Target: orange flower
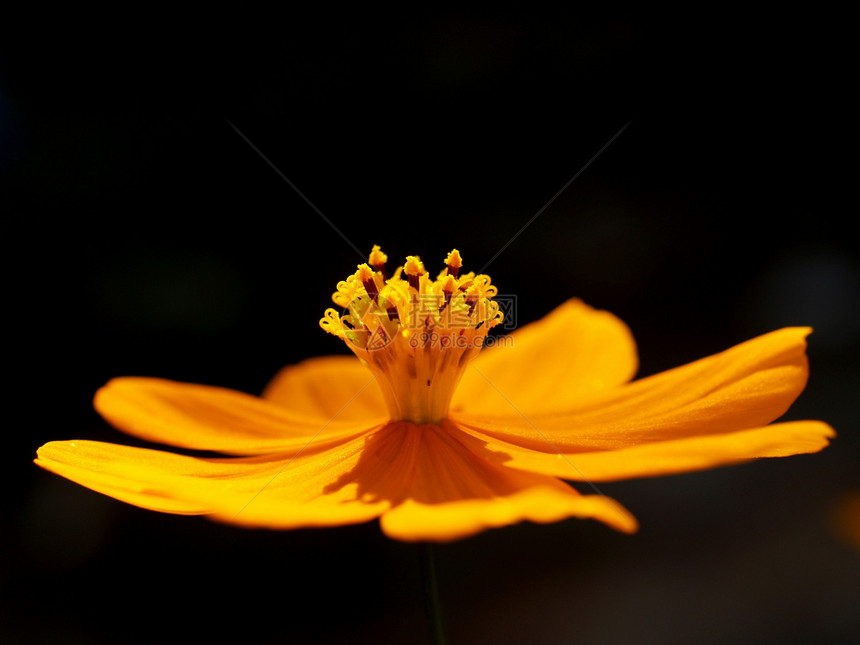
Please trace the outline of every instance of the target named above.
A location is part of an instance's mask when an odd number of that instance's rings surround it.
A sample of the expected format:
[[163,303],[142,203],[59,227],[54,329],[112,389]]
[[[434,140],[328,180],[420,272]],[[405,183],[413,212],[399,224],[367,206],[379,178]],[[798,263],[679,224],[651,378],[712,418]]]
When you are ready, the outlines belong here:
[[638,365],[635,344],[627,327],[614,316],[571,299],[544,318],[513,333],[502,346],[480,351],[489,330],[503,320],[489,276],[460,273],[462,260],[457,250],[448,255],[446,268],[433,280],[415,255],[388,278],[385,255],[375,246],[368,263],[339,285],[333,299],[344,311],[327,310],[320,326],[345,341],[355,355],[314,358],[280,371],[260,398],[230,390],[150,378],[115,378],[95,394],[95,408],[123,432],[154,442],[223,453],[233,457],[205,458],[92,441],[49,442],[39,450],[36,464],[94,490],[144,508],[177,514],[206,514],[228,523],[281,529],[358,523],[378,518],[386,535],[404,541],[448,541],[519,521],[554,522],[570,517],[595,518],[622,532],[636,531],[636,519],[615,501],[598,494],[582,495],[561,480],[597,482],[684,472],[768,457],[817,452],[835,432],[820,420],[769,424],[784,413],[805,386],[808,374],[805,341],[809,328],[786,328],[759,337],[705,359],[630,383]]

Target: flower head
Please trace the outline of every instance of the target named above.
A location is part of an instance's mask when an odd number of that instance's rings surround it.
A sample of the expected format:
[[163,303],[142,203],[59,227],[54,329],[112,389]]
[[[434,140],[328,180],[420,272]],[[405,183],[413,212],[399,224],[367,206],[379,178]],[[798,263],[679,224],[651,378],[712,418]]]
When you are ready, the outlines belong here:
[[[372,268],[366,264],[359,265],[356,272],[338,285],[333,301],[349,313],[342,316],[333,308],[328,309],[319,324],[324,330],[344,340],[349,348],[375,375],[391,420],[438,424],[447,417],[452,396],[470,361],[478,354],[490,329],[500,323],[503,317],[496,302],[490,299],[498,292],[488,275],[458,274],[463,261],[455,248],[448,256],[445,267],[435,280],[430,278],[418,256],[409,256],[404,267],[398,268],[393,277],[385,280],[385,259]],[[379,249],[375,246],[371,261]]]
[[503,320],[489,276],[463,272],[460,252],[451,251],[441,272],[433,279],[418,256],[411,256],[388,277],[386,256],[377,245],[354,274],[338,284],[332,299],[341,310],[328,309],[319,325],[342,340],[355,355],[315,358],[282,370],[259,397],[219,388],[148,378],[117,378],[96,392],[95,408],[118,429],[146,440],[233,456],[198,457],[92,441],[52,441],[39,449],[36,464],[95,490],[143,508],[179,514],[205,514],[228,523],[273,528],[343,525],[379,518],[385,534],[405,541],[448,541],[519,521],[552,522],[570,517],[595,518],[621,531],[636,531],[636,519],[616,502],[600,494],[582,495],[562,480],[593,482],[678,473],[768,457],[815,452],[827,445],[833,429],[818,420],[774,423],[801,392],[809,375],[804,345],[809,328],[788,328],[769,333],[699,361],[633,382],[638,357],[628,328],[612,315],[571,299],[539,321],[515,331],[506,345],[483,350],[488,331]]

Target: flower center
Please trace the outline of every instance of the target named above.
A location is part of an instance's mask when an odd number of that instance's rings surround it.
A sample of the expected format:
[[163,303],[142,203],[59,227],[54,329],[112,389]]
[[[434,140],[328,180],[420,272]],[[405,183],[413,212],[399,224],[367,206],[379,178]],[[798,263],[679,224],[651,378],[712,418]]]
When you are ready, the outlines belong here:
[[338,284],[332,299],[343,311],[328,308],[319,323],[322,328],[344,340],[348,346],[376,376],[392,419],[422,423],[438,423],[447,416],[452,396],[468,363],[480,351],[489,330],[501,322],[503,317],[496,302],[490,300],[499,292],[487,275],[461,274],[462,258],[455,248],[445,259],[446,267],[432,280],[418,256],[407,256],[405,264],[397,268],[389,279],[386,273],[387,256],[375,245],[367,263],[359,265],[356,272]]

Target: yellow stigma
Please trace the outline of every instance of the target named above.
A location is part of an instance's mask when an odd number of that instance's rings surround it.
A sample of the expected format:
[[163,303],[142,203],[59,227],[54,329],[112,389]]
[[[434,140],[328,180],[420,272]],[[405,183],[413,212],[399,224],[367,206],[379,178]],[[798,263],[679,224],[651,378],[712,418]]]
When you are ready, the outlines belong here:
[[451,398],[468,363],[480,351],[489,330],[500,323],[503,317],[496,302],[491,300],[498,292],[487,275],[459,274],[463,258],[454,249],[445,260],[447,267],[436,280],[431,280],[418,256],[407,256],[405,265],[387,279],[383,273],[386,256],[374,245],[369,264],[360,264],[356,273],[338,284],[332,299],[343,310],[327,309],[319,324],[324,330],[337,336],[369,367],[381,387],[392,420],[403,420],[418,423],[438,423],[447,416]]

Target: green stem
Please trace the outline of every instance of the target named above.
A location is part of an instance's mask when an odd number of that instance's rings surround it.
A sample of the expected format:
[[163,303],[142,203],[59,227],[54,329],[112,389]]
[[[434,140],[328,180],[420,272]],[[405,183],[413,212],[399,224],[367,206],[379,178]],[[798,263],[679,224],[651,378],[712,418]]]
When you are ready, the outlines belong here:
[[447,645],[448,641],[446,633],[443,614],[439,596],[436,572],[434,544],[430,543],[421,543],[419,549],[426,611],[431,633],[431,640],[434,645]]

